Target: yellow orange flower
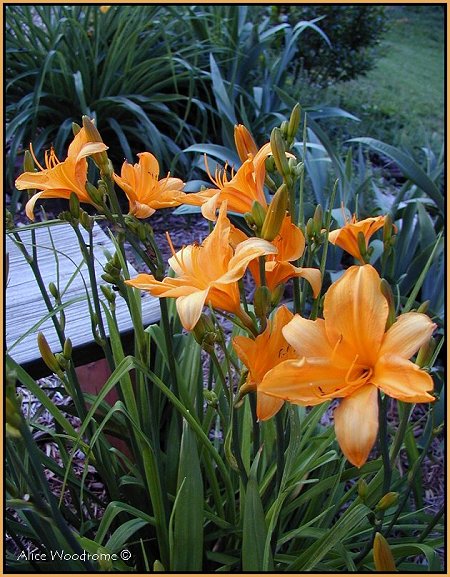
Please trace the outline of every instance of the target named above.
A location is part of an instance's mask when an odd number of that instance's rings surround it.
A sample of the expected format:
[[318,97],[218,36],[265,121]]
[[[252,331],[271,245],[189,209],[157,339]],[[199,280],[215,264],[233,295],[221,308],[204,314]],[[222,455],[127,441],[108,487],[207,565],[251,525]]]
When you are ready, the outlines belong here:
[[34,208],[36,201],[40,198],[70,198],[71,193],[75,193],[81,202],[95,205],[86,191],[85,187],[87,180],[87,162],[86,157],[109,149],[103,142],[90,142],[85,129],[81,128],[70,145],[66,160],[60,162],[53,149],[45,152],[45,169],[38,163],[30,146],[33,157],[40,170],[39,172],[26,172],[18,177],[15,184],[17,189],[21,190],[30,189],[37,189],[41,191],[32,196],[26,205],[26,214],[30,220],[34,220]]
[[213,222],[216,218],[216,210],[225,200],[228,205],[228,210],[242,214],[250,211],[255,200],[259,202],[263,207],[267,207],[264,191],[265,169],[265,160],[272,153],[269,142],[261,148],[254,156],[250,155],[236,172],[232,171],[230,180],[227,174],[227,165],[222,172],[218,168],[213,178],[207,165],[208,175],[217,188],[207,189],[198,193],[189,195],[188,202],[195,204],[201,203],[201,210],[204,217]]
[[285,306],[281,306],[277,310],[272,320],[269,320],[266,329],[254,339],[242,336],[233,337],[233,346],[239,358],[249,370],[246,382],[240,389],[241,394],[256,390],[257,394],[257,415],[259,420],[267,420],[277,413],[285,402],[281,399],[272,397],[260,392],[258,388],[266,373],[282,361],[296,357],[295,351],[287,342],[282,333],[282,329],[294,316]]
[[132,165],[126,161],[122,164],[121,177],[114,173],[114,179],[119,186],[123,189],[129,201],[129,212],[138,218],[146,218],[152,215],[158,209],[178,206],[183,203],[187,195],[181,191],[185,184],[182,180],[168,176],[159,181],[159,165],[157,159],[149,152],[138,153],[139,163]]
[[177,298],[176,305],[183,326],[188,330],[192,330],[199,319],[203,306],[209,304],[215,308],[233,313],[242,318],[246,315],[241,308],[238,281],[243,275],[250,261],[263,255],[275,252],[276,248],[268,242],[261,239],[253,238],[239,244],[233,249],[230,244],[231,224],[226,216],[227,204],[223,203],[213,232],[199,245],[186,246],[176,253],[172,248],[173,255],[168,261],[175,274],[175,278],[166,277],[161,281],[156,280],[153,275],[139,274],[136,278],[125,282],[132,286],[150,292],[153,296]]
[[362,262],[364,262],[364,259],[359,248],[358,241],[359,232],[364,235],[366,250],[370,239],[374,233],[384,226],[386,216],[370,217],[358,222],[355,216],[341,228],[330,232],[328,238],[331,243],[338,246]]
[[357,467],[364,465],[376,439],[378,428],[378,390],[401,401],[415,403],[435,401],[430,392],[434,387],[431,376],[409,360],[430,337],[436,327],[426,315],[412,312],[401,315],[389,329],[385,332],[386,321],[388,317],[388,304],[380,289],[380,277],[371,265],[350,267],[339,280],[333,284],[327,292],[324,303],[324,319],[308,320],[297,315],[282,331],[287,341],[296,351],[298,359],[285,361],[267,373],[259,387],[260,392],[301,405],[315,405],[334,398],[343,398],[334,414],[336,436],[342,450],[349,461]]
[[[312,287],[314,299],[318,295],[321,287],[321,275],[319,270],[314,268],[304,268],[295,266],[289,261],[295,261],[302,255],[305,249],[305,239],[302,232],[292,221],[290,216],[286,215],[279,233],[272,243],[276,248],[278,252],[267,256],[265,267],[266,284],[272,292],[279,285],[294,277],[301,277],[306,279]],[[259,264],[256,262],[250,262],[249,269],[258,287],[260,284],[260,277]],[[240,242],[247,238],[243,232],[236,229],[233,232],[233,239],[235,243]]]

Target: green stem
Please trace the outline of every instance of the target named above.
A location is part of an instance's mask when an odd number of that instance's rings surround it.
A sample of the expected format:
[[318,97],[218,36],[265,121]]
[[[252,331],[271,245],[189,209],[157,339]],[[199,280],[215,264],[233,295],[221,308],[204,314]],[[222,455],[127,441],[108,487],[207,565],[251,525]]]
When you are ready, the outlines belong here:
[[387,400],[388,398],[385,394],[384,398],[381,398],[381,393],[379,393],[379,439],[381,455],[382,455],[384,476],[383,483],[383,495],[389,492],[391,483],[392,472],[389,453],[387,425]]

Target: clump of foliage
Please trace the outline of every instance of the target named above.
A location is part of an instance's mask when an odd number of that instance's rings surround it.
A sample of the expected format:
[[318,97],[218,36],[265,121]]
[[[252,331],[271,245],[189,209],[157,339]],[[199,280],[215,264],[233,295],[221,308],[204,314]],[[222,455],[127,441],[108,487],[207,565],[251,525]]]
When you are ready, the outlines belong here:
[[349,80],[367,72],[374,66],[377,53],[376,49],[386,28],[385,6],[347,5],[278,5],[272,7],[274,17],[292,24],[300,20],[312,20],[320,17],[318,24],[331,42],[331,47],[324,43],[321,38],[314,34],[306,34],[302,41],[302,63],[311,81],[321,85],[325,85],[339,81]]

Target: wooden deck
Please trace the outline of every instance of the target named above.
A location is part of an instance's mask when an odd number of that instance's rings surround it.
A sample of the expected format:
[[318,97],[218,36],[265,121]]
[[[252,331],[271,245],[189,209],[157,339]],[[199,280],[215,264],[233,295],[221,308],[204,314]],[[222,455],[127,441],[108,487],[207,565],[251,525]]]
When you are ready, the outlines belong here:
[[[101,350],[93,339],[87,298],[91,296],[88,271],[80,251],[75,233],[69,224],[63,223],[50,226],[36,227],[36,242],[39,267],[47,288],[51,281],[59,288],[63,303],[71,303],[64,309],[66,317],[66,335],[71,338],[74,349],[74,360],[80,364],[91,362],[101,356]],[[59,352],[61,347],[51,319],[41,321],[49,314],[30,266],[25,259],[13,240],[7,235],[6,250],[9,255],[9,279],[6,291],[6,340],[7,352],[20,364],[26,366],[35,377],[49,371],[43,367],[37,344],[37,332],[43,332],[53,352]],[[96,223],[93,232],[96,276],[99,284],[106,284],[101,278],[103,267],[107,260],[104,250],[114,253],[114,246],[108,237]],[[142,302],[144,326],[159,321],[159,300],[144,294]],[[132,333],[133,328],[127,306],[123,298],[117,295],[116,302],[116,312],[120,333]],[[31,254],[31,230],[18,231],[27,249]],[[130,277],[138,273],[129,265]],[[81,229],[87,241],[88,234]],[[100,297],[105,300],[101,292]]]

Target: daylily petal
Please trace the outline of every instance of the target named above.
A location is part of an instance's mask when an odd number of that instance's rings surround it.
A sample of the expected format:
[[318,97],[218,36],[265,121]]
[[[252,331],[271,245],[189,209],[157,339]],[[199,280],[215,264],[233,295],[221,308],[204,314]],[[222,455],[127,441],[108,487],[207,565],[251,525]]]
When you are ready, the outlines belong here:
[[269,419],[275,415],[282,407],[284,403],[284,400],[272,397],[260,392],[257,392],[257,405],[256,409],[257,413],[257,417],[259,421],[264,421]]
[[375,371],[371,381],[378,387],[391,397],[396,398],[402,401],[412,403],[425,403],[434,401],[435,397],[430,394],[434,387],[431,376],[415,364],[401,356],[395,355],[385,355],[379,358],[375,366]]
[[197,291],[189,295],[177,298],[176,303],[176,307],[182,324],[185,329],[189,331],[193,330],[199,319],[200,318],[205,301],[208,295],[208,290]]
[[353,391],[345,384],[346,370],[335,366],[328,358],[304,358],[300,360],[288,360],[281,363],[268,372],[259,386],[258,390],[271,396],[284,399],[294,403],[306,406],[319,404],[329,399],[349,394]]
[[109,147],[102,142],[89,142],[83,145],[76,157],[76,162],[82,159],[92,155],[98,153],[108,150]]
[[378,429],[378,397],[377,388],[371,385],[365,385],[349,396],[342,400],[334,412],[334,421],[337,440],[346,458],[354,465],[359,468],[365,463],[372,448],[376,440]]
[[283,329],[282,332],[286,340],[295,350],[299,357],[331,357],[333,352],[333,348],[329,345],[325,328],[325,321],[322,319],[312,320],[306,319],[297,314]]
[[376,270],[370,265],[350,267],[340,279],[330,286],[325,297],[324,304],[324,315],[328,340],[332,346],[342,338],[340,352],[352,360],[357,353],[359,363],[373,366],[377,358],[384,335],[385,326],[388,314],[388,304],[380,289],[380,278]]
[[398,317],[395,323],[389,329],[386,333],[379,353],[381,356],[387,354],[393,354],[408,359],[418,351],[420,347],[429,341],[436,326],[427,315],[421,313],[409,312]]
[[219,279],[221,283],[237,282],[243,275],[249,263],[254,259],[264,255],[276,253],[277,249],[269,242],[259,238],[251,238],[237,245],[234,255],[229,262],[228,272],[224,276]]
[[130,201],[130,213],[138,218],[143,219],[150,217],[156,210],[145,204],[143,204],[137,201]]

